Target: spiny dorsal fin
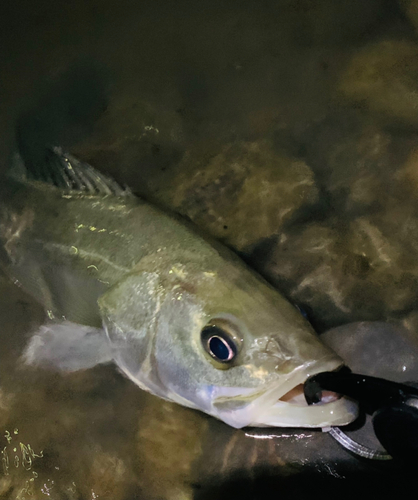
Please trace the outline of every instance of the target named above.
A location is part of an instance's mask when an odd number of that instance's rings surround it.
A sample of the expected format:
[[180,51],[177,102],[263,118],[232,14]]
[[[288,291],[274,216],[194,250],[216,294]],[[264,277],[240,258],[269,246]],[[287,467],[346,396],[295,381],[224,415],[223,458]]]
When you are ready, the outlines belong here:
[[53,147],[46,150],[45,160],[42,165],[35,168],[26,167],[26,176],[28,180],[33,180],[47,183],[62,189],[66,190],[82,192],[92,194],[104,194],[118,196],[133,196],[130,190],[122,187],[115,181],[111,178],[101,173],[87,163],[81,161],[69,153],[64,153],[60,147]]

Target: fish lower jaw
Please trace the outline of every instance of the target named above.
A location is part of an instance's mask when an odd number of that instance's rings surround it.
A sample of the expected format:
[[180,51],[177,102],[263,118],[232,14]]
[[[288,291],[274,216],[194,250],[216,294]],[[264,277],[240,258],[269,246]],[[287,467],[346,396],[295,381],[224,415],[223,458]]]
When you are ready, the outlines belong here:
[[257,427],[291,427],[314,428],[322,428],[332,426],[343,426],[349,424],[357,418],[358,414],[358,407],[357,403],[345,397],[326,403],[308,406],[279,401],[260,417],[258,421],[251,426]]
[[289,391],[289,383],[284,390],[288,389],[285,393],[283,389],[273,404],[268,408],[264,408],[252,426],[257,427],[288,427],[321,428],[332,426],[341,426],[346,425],[354,421],[358,415],[358,406],[356,402],[346,397],[341,397],[339,394],[331,392],[323,392],[320,403],[313,405],[308,405],[304,396],[303,385],[306,379],[322,371],[329,371],[341,369],[341,364],[334,363],[330,363],[325,367],[323,363],[318,365],[309,369],[309,373],[300,373],[293,380]]

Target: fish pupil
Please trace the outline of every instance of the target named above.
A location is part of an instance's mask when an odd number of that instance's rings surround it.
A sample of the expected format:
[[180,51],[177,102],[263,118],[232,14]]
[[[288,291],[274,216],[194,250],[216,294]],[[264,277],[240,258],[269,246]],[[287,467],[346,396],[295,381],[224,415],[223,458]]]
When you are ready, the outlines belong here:
[[226,361],[230,359],[233,355],[232,349],[228,345],[225,340],[217,336],[214,336],[209,339],[209,348],[212,355],[218,359],[222,361]]
[[234,359],[237,354],[237,347],[233,335],[227,330],[217,325],[212,323],[202,329],[201,336],[202,345],[206,351],[212,358],[221,363],[228,363]]

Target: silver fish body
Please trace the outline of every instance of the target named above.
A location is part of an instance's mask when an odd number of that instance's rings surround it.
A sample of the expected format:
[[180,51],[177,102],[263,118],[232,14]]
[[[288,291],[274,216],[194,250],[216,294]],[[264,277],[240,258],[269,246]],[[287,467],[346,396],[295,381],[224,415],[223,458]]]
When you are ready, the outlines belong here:
[[[35,179],[8,179],[0,187],[0,257],[2,266],[12,278],[42,303],[52,319],[30,342],[25,358],[33,363],[48,356],[52,365],[65,369],[73,365],[67,359],[76,352],[92,359],[85,367],[107,360],[98,346],[103,341],[109,348],[109,356],[123,372],[139,386],[158,396],[207,413],[235,427],[263,426],[319,427],[348,424],[358,415],[355,403],[344,398],[314,406],[307,406],[298,387],[310,376],[321,371],[337,369],[342,363],[341,359],[320,341],[308,323],[292,305],[229,250],[201,236],[190,226],[126,192],[90,167],[56,149],[54,153],[58,160],[48,171],[48,176],[34,175]],[[220,359],[227,348],[230,359]],[[70,175],[78,174],[76,183]]]

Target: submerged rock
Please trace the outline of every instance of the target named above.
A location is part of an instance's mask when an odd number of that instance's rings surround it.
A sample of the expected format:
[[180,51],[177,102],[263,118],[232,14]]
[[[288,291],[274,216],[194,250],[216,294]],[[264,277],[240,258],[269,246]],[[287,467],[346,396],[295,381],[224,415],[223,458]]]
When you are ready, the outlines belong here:
[[147,403],[140,414],[136,438],[137,470],[139,484],[144,498],[153,499],[192,500],[194,496],[194,483],[200,479],[194,476],[194,470],[195,462],[202,456],[202,445],[208,430],[208,417],[202,414],[149,395],[146,399]]
[[322,340],[339,354],[350,369],[355,373],[359,373],[370,376],[379,377],[402,383],[418,379],[418,341],[414,332],[409,329],[408,322],[370,322],[366,321],[346,324],[328,331],[321,336]]
[[[395,317],[404,317],[415,307],[418,290],[418,265],[414,256],[416,252],[407,243],[402,234],[403,228],[396,228],[397,215],[392,222],[383,216],[357,218],[348,223],[335,220],[332,224],[316,223],[307,224],[301,231],[296,230],[282,234],[277,240],[275,246],[271,246],[270,255],[261,269],[268,279],[284,291],[291,300],[307,309],[310,320],[319,331],[354,320],[383,320]],[[410,219],[416,232],[418,228],[418,219]]]
[[329,145],[326,154],[326,162],[327,174],[322,177],[322,186],[331,196],[333,206],[339,211],[349,215],[354,213],[365,212],[375,208],[385,202],[385,196],[376,196],[377,192],[384,193],[388,177],[392,174],[394,167],[392,150],[391,152],[392,139],[390,135],[373,126],[362,124],[359,129],[350,134],[345,136],[343,140]]
[[238,142],[227,145],[217,154],[204,158],[196,158],[191,152],[187,155],[165,197],[171,199],[170,203],[175,210],[188,217],[208,233],[239,251],[247,250],[262,239],[279,233],[287,220],[304,204],[313,203],[317,198],[317,192],[312,171],[303,161],[287,157],[275,150],[270,142],[262,140],[255,142]]
[[80,141],[72,151],[84,158],[92,164],[100,166],[100,170],[109,173],[117,180],[127,185],[135,192],[141,195],[149,194],[155,190],[154,186],[163,183],[168,171],[179,162],[183,154],[184,144],[184,126],[182,116],[175,110],[179,106],[180,99],[176,92],[169,89],[156,97],[125,82],[125,87],[114,95],[96,123],[94,131],[84,141]]
[[357,105],[365,108],[371,113],[392,123],[412,127],[418,127],[418,116],[416,112],[418,105],[418,46],[414,43],[407,40],[386,40],[367,45],[354,54],[346,69],[342,74],[338,89],[342,97]]
[[407,16],[410,21],[416,30],[418,30],[418,4],[417,0],[399,0],[399,3],[403,9]]

